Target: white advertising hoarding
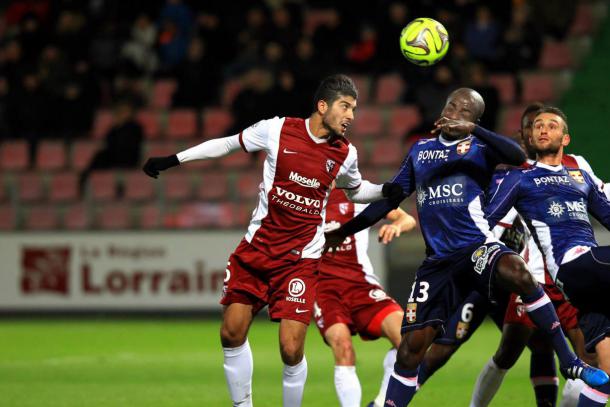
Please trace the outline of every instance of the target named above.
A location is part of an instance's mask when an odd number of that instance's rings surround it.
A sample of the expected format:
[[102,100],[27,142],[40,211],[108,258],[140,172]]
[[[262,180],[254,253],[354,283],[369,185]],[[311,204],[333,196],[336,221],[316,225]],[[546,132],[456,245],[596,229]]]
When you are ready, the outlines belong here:
[[[243,232],[166,232],[12,233],[0,234],[0,311],[43,311],[48,310],[83,311],[91,310],[160,311],[204,311],[221,309],[218,302],[221,295],[227,259],[242,238]],[[385,270],[381,248],[375,236],[371,236],[370,257],[378,275],[384,282]]]

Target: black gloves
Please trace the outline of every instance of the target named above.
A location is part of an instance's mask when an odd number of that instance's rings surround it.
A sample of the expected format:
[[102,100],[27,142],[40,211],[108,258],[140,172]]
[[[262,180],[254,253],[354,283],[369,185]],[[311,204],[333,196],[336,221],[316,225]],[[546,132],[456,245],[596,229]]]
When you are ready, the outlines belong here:
[[160,172],[172,167],[179,165],[180,163],[176,155],[173,155],[165,157],[152,157],[147,160],[143,167],[143,171],[150,177],[157,178]]
[[404,192],[400,184],[396,183],[384,183],[382,187],[382,193],[383,197],[388,198],[388,200],[391,204],[394,209],[397,208],[404,198]]

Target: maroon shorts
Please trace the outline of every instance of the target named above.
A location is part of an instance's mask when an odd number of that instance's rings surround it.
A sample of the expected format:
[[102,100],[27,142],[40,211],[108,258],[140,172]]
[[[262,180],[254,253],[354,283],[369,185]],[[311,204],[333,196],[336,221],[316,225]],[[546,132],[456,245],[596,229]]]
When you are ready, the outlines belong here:
[[379,285],[369,283],[365,281],[358,282],[331,276],[319,276],[314,318],[323,337],[328,328],[337,323],[343,323],[347,325],[353,336],[357,333],[364,339],[378,339],[381,335],[381,325],[386,316],[395,311],[403,311],[401,307],[390,297],[384,291]]
[[[544,285],[544,289],[551,300],[556,310],[559,320],[564,331],[568,331],[572,329],[578,328],[578,311],[565,298],[559,289],[553,285]],[[518,295],[511,294],[504,320],[504,324],[518,324],[533,328],[537,328],[535,325],[528,316],[523,303]]]
[[311,319],[317,284],[319,259],[302,259],[296,262],[283,259],[275,259],[254,248],[244,238],[229,258],[224,284],[222,297],[220,301],[221,305],[228,305],[234,303],[253,305],[255,314],[268,304],[270,318],[274,321],[285,319],[294,320],[308,324]]

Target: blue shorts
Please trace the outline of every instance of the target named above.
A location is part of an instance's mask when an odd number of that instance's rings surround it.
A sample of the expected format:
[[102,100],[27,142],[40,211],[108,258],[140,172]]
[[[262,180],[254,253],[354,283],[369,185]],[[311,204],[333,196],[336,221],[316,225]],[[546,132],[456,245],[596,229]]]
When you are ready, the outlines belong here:
[[[452,255],[441,258],[427,257],[418,270],[405,310],[402,326],[402,333],[423,328],[427,326],[440,326],[443,332],[447,332],[446,322],[453,313],[472,291],[477,291],[484,299],[492,299],[493,274],[497,260],[505,254],[516,254],[500,242],[485,243],[483,242],[466,248]],[[460,321],[455,321],[456,331]]]
[[557,285],[565,294],[568,299],[580,312],[579,323],[585,337],[587,351],[594,351],[595,345],[610,334],[610,302],[607,298],[610,288],[610,246],[594,247],[588,252],[560,266],[556,281]]

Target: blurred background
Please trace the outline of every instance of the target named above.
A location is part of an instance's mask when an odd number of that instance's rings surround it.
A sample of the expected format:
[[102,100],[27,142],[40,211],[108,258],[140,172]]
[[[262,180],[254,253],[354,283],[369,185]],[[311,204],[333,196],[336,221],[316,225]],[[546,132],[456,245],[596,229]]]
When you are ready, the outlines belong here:
[[[14,0],[0,4],[0,252],[5,266],[0,270],[0,311],[165,310],[216,311],[227,257],[242,237],[256,202],[263,156],[236,153],[218,160],[191,163],[163,174],[157,181],[147,177],[139,170],[145,157],[172,154],[208,139],[233,134],[261,119],[277,116],[310,116],[314,89],[323,76],[341,71],[351,75],[359,89],[359,110],[347,135],[359,149],[359,162],[364,178],[379,182],[389,179],[412,143],[428,134],[450,91],[458,87],[469,86],[481,92],[488,106],[481,124],[509,136],[516,133],[523,107],[535,100],[555,104],[567,110],[573,142],[568,151],[586,156],[599,177],[610,181],[608,125],[609,119],[610,26],[606,22],[608,3],[602,0],[509,0],[489,2],[473,0],[344,2],[331,6],[322,1],[282,1],[90,0],[86,1]],[[399,32],[411,19],[421,16],[436,18],[449,30],[451,46],[447,57],[435,67],[421,68],[406,62],[398,47]],[[388,275],[389,291],[401,299],[423,254],[420,234],[414,233],[385,249],[372,245],[371,254],[380,275]],[[403,207],[413,214],[416,206],[409,201]]]

